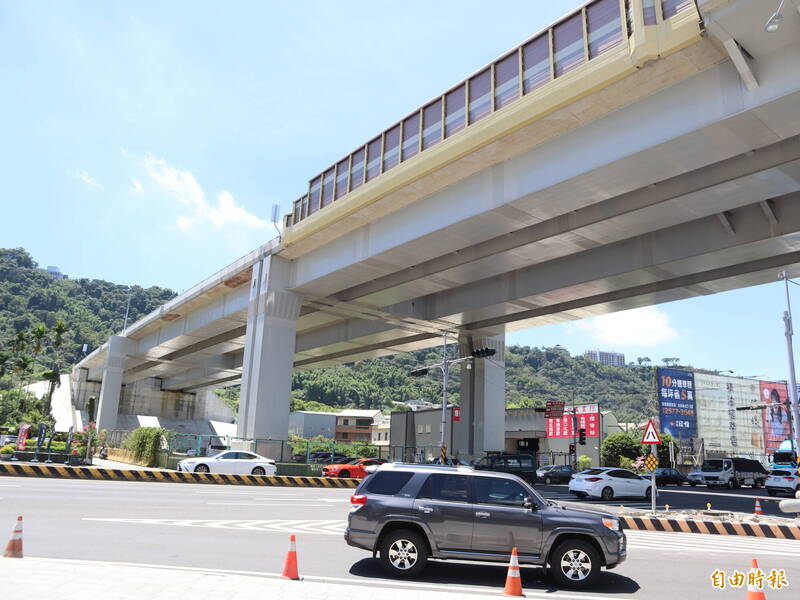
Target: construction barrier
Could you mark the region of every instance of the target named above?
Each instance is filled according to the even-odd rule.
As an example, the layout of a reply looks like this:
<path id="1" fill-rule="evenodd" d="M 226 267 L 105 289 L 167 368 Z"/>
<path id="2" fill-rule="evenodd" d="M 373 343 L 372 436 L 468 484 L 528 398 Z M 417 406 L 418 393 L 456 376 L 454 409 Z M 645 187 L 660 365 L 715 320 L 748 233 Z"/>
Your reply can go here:
<path id="1" fill-rule="evenodd" d="M 194 483 L 283 487 L 356 488 L 361 481 L 357 479 L 282 476 L 234 475 L 226 474 L 152 470 L 131 470 L 43 465 L 12 464 L 0 463 L 0 476 L 14 476 L 56 478 L 113 481 L 136 481 Z"/>
<path id="2" fill-rule="evenodd" d="M 745 523 L 683 519 L 676 519 L 642 516 L 633 517 L 627 516 L 619 516 L 620 525 L 623 529 L 670 532 L 722 535 L 749 536 L 765 538 L 788 539 L 800 540 L 800 525 L 791 524 L 787 525 L 782 525 L 762 523 Z"/>

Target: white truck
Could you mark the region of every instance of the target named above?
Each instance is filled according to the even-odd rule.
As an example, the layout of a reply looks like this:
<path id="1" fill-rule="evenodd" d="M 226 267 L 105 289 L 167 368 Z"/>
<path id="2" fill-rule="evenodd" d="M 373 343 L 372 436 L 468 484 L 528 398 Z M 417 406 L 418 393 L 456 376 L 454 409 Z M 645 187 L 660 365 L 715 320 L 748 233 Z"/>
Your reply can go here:
<path id="1" fill-rule="evenodd" d="M 734 457 L 730 458 L 722 458 L 706 459 L 703 463 L 700 470 L 702 474 L 703 483 L 709 487 L 719 486 L 734 489 L 744 485 L 760 488 L 764 486 L 769 473 L 759 461 L 752 459 Z"/>

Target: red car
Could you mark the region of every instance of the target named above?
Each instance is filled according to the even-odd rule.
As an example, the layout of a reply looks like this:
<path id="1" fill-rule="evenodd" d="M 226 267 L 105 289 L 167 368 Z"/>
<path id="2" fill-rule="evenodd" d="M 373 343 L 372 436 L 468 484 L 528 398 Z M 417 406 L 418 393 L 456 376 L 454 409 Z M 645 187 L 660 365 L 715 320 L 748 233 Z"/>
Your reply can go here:
<path id="1" fill-rule="evenodd" d="M 363 478 L 368 474 L 365 468 L 369 466 L 377 466 L 388 461 L 381 459 L 360 458 L 352 460 L 345 463 L 329 465 L 324 466 L 322 472 L 322 477 L 337 478 Z"/>

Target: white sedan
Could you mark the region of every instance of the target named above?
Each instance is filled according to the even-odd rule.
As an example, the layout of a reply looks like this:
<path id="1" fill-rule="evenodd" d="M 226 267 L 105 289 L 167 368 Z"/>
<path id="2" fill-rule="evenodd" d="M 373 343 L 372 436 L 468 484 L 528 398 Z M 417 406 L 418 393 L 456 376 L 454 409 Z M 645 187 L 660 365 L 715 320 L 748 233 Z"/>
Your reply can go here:
<path id="1" fill-rule="evenodd" d="M 584 471 L 575 475 L 570 481 L 569 492 L 579 497 L 587 497 L 600 498 L 605 501 L 610 501 L 617 497 L 626 497 L 651 498 L 651 482 L 649 478 L 644 478 L 626 469 L 610 468 L 596 468 Z"/>
<path id="2" fill-rule="evenodd" d="M 765 480 L 765 486 L 770 496 L 774 496 L 780 493 L 785 493 L 794 498 L 796 493 L 800 492 L 800 478 L 796 471 L 787 469 L 775 469 L 770 472 L 770 476 Z"/>
<path id="3" fill-rule="evenodd" d="M 242 475 L 275 475 L 276 471 L 275 461 L 271 459 L 249 452 L 239 451 L 224 451 L 210 457 L 197 457 L 180 461 L 177 466 L 179 471 L 205 473 L 235 474 Z"/>

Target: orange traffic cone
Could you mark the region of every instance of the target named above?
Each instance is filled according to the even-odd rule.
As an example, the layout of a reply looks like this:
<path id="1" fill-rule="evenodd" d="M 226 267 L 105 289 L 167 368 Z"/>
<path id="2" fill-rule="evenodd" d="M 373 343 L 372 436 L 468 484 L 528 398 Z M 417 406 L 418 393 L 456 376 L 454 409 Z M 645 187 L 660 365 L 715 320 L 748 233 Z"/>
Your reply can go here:
<path id="1" fill-rule="evenodd" d="M 517 548 L 514 547 L 511 554 L 505 587 L 503 594 L 509 596 L 514 596 L 523 597 L 520 572 L 519 568 Z"/>
<path id="2" fill-rule="evenodd" d="M 763 514 L 760 502 L 758 498 L 756 498 L 755 502 L 755 506 L 754 513 L 757 515 L 763 515 Z"/>
<path id="3" fill-rule="evenodd" d="M 748 584 L 746 600 L 766 600 L 765 593 L 754 584 Z M 752 559 L 751 563 L 750 574 L 758 570 L 759 570 L 758 564 L 756 559 Z"/>
<path id="4" fill-rule="evenodd" d="M 282 577 L 293 580 L 300 580 L 298 569 L 296 546 L 296 538 L 293 533 L 290 537 L 289 548 L 286 557 L 282 574 Z"/>
<path id="5" fill-rule="evenodd" d="M 18 516 L 17 522 L 11 538 L 7 545 L 4 553 L 4 557 L 9 558 L 23 558 L 22 535 L 22 516 Z"/>

